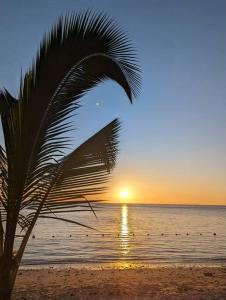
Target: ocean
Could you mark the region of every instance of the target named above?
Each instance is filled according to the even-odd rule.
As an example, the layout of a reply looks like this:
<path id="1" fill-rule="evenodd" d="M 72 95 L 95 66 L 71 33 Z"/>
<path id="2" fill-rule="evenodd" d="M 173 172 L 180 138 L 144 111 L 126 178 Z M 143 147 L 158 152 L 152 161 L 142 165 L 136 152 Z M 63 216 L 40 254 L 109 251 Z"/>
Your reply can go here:
<path id="1" fill-rule="evenodd" d="M 226 265 L 226 206 L 220 206 L 150 205 L 119 204 L 98 204 L 97 219 L 91 212 L 73 213 L 66 215 L 61 214 L 61 217 L 71 218 L 76 221 L 95 228 L 94 230 L 56 220 L 40 219 L 33 232 L 35 238 L 31 238 L 25 251 L 21 266 L 35 266 L 72 264 L 76 266 L 93 264 L 121 266 L 131 264 L 175 264 Z"/>

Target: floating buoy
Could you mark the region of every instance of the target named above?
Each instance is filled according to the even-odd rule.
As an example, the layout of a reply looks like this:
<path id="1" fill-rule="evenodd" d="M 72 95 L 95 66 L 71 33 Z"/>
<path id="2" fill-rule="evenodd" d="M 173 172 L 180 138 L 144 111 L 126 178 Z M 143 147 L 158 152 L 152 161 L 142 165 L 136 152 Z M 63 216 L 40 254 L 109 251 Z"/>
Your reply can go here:
<path id="1" fill-rule="evenodd" d="M 188 231 L 186 235 L 188 236 L 189 235 Z"/>
<path id="2" fill-rule="evenodd" d="M 216 233 L 214 231 L 213 235 L 216 236 Z"/>
<path id="3" fill-rule="evenodd" d="M 70 236 L 71 237 L 72 237 L 71 233 Z"/>
<path id="4" fill-rule="evenodd" d="M 54 236 L 56 235 L 52 235 L 52 238 L 56 237 Z"/>
<path id="5" fill-rule="evenodd" d="M 151 235 L 149 234 L 148 232 L 147 236 Z"/>

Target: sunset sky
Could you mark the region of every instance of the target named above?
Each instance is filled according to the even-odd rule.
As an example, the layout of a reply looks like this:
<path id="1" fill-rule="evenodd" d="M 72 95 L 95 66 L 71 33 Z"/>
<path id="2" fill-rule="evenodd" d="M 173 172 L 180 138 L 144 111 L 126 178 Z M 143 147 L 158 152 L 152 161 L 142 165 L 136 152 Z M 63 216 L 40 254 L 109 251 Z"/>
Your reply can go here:
<path id="1" fill-rule="evenodd" d="M 50 29 L 57 17 L 66 13 L 89 8 L 104 12 L 113 17 L 128 34 L 137 51 L 142 72 L 142 92 L 132 106 L 119 86 L 109 81 L 89 93 L 82 102 L 83 106 L 75 122 L 77 128 L 73 136 L 73 144 L 77 145 L 114 118 L 119 116 L 123 122 L 120 138 L 120 153 L 117 166 L 113 172 L 110 192 L 103 197 L 113 202 L 120 202 L 198 204 L 226 204 L 226 0 L 168 0 L 128 1 L 72 0 L 45 0 L 39 1 L 29 0 L 0 0 L 0 87 L 6 87 L 13 95 L 17 96 L 21 71 L 26 70 L 35 54 L 44 32 Z M 128 191 L 128 196 L 124 197 L 122 191 Z"/>

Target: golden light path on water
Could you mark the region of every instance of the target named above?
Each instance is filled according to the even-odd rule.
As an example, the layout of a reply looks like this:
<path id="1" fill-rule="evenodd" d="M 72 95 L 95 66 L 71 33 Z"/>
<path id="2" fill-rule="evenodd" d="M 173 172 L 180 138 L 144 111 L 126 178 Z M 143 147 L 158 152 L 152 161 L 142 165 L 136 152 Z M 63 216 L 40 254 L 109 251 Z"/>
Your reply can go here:
<path id="1" fill-rule="evenodd" d="M 129 254 L 130 250 L 129 238 L 129 234 L 128 217 L 128 209 L 127 205 L 123 205 L 121 208 L 121 246 L 120 244 L 121 248 L 122 256 L 125 257 Z"/>

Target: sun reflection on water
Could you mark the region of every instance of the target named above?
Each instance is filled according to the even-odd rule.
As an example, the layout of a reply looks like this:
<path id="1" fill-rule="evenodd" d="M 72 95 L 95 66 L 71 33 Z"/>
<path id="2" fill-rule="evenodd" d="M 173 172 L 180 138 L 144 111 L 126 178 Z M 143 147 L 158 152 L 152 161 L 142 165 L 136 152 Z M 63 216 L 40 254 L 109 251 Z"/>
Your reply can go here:
<path id="1" fill-rule="evenodd" d="M 128 209 L 127 205 L 123 205 L 121 208 L 121 248 L 122 254 L 124 257 L 128 255 L 130 250 L 129 239 L 129 234 L 128 217 Z"/>

